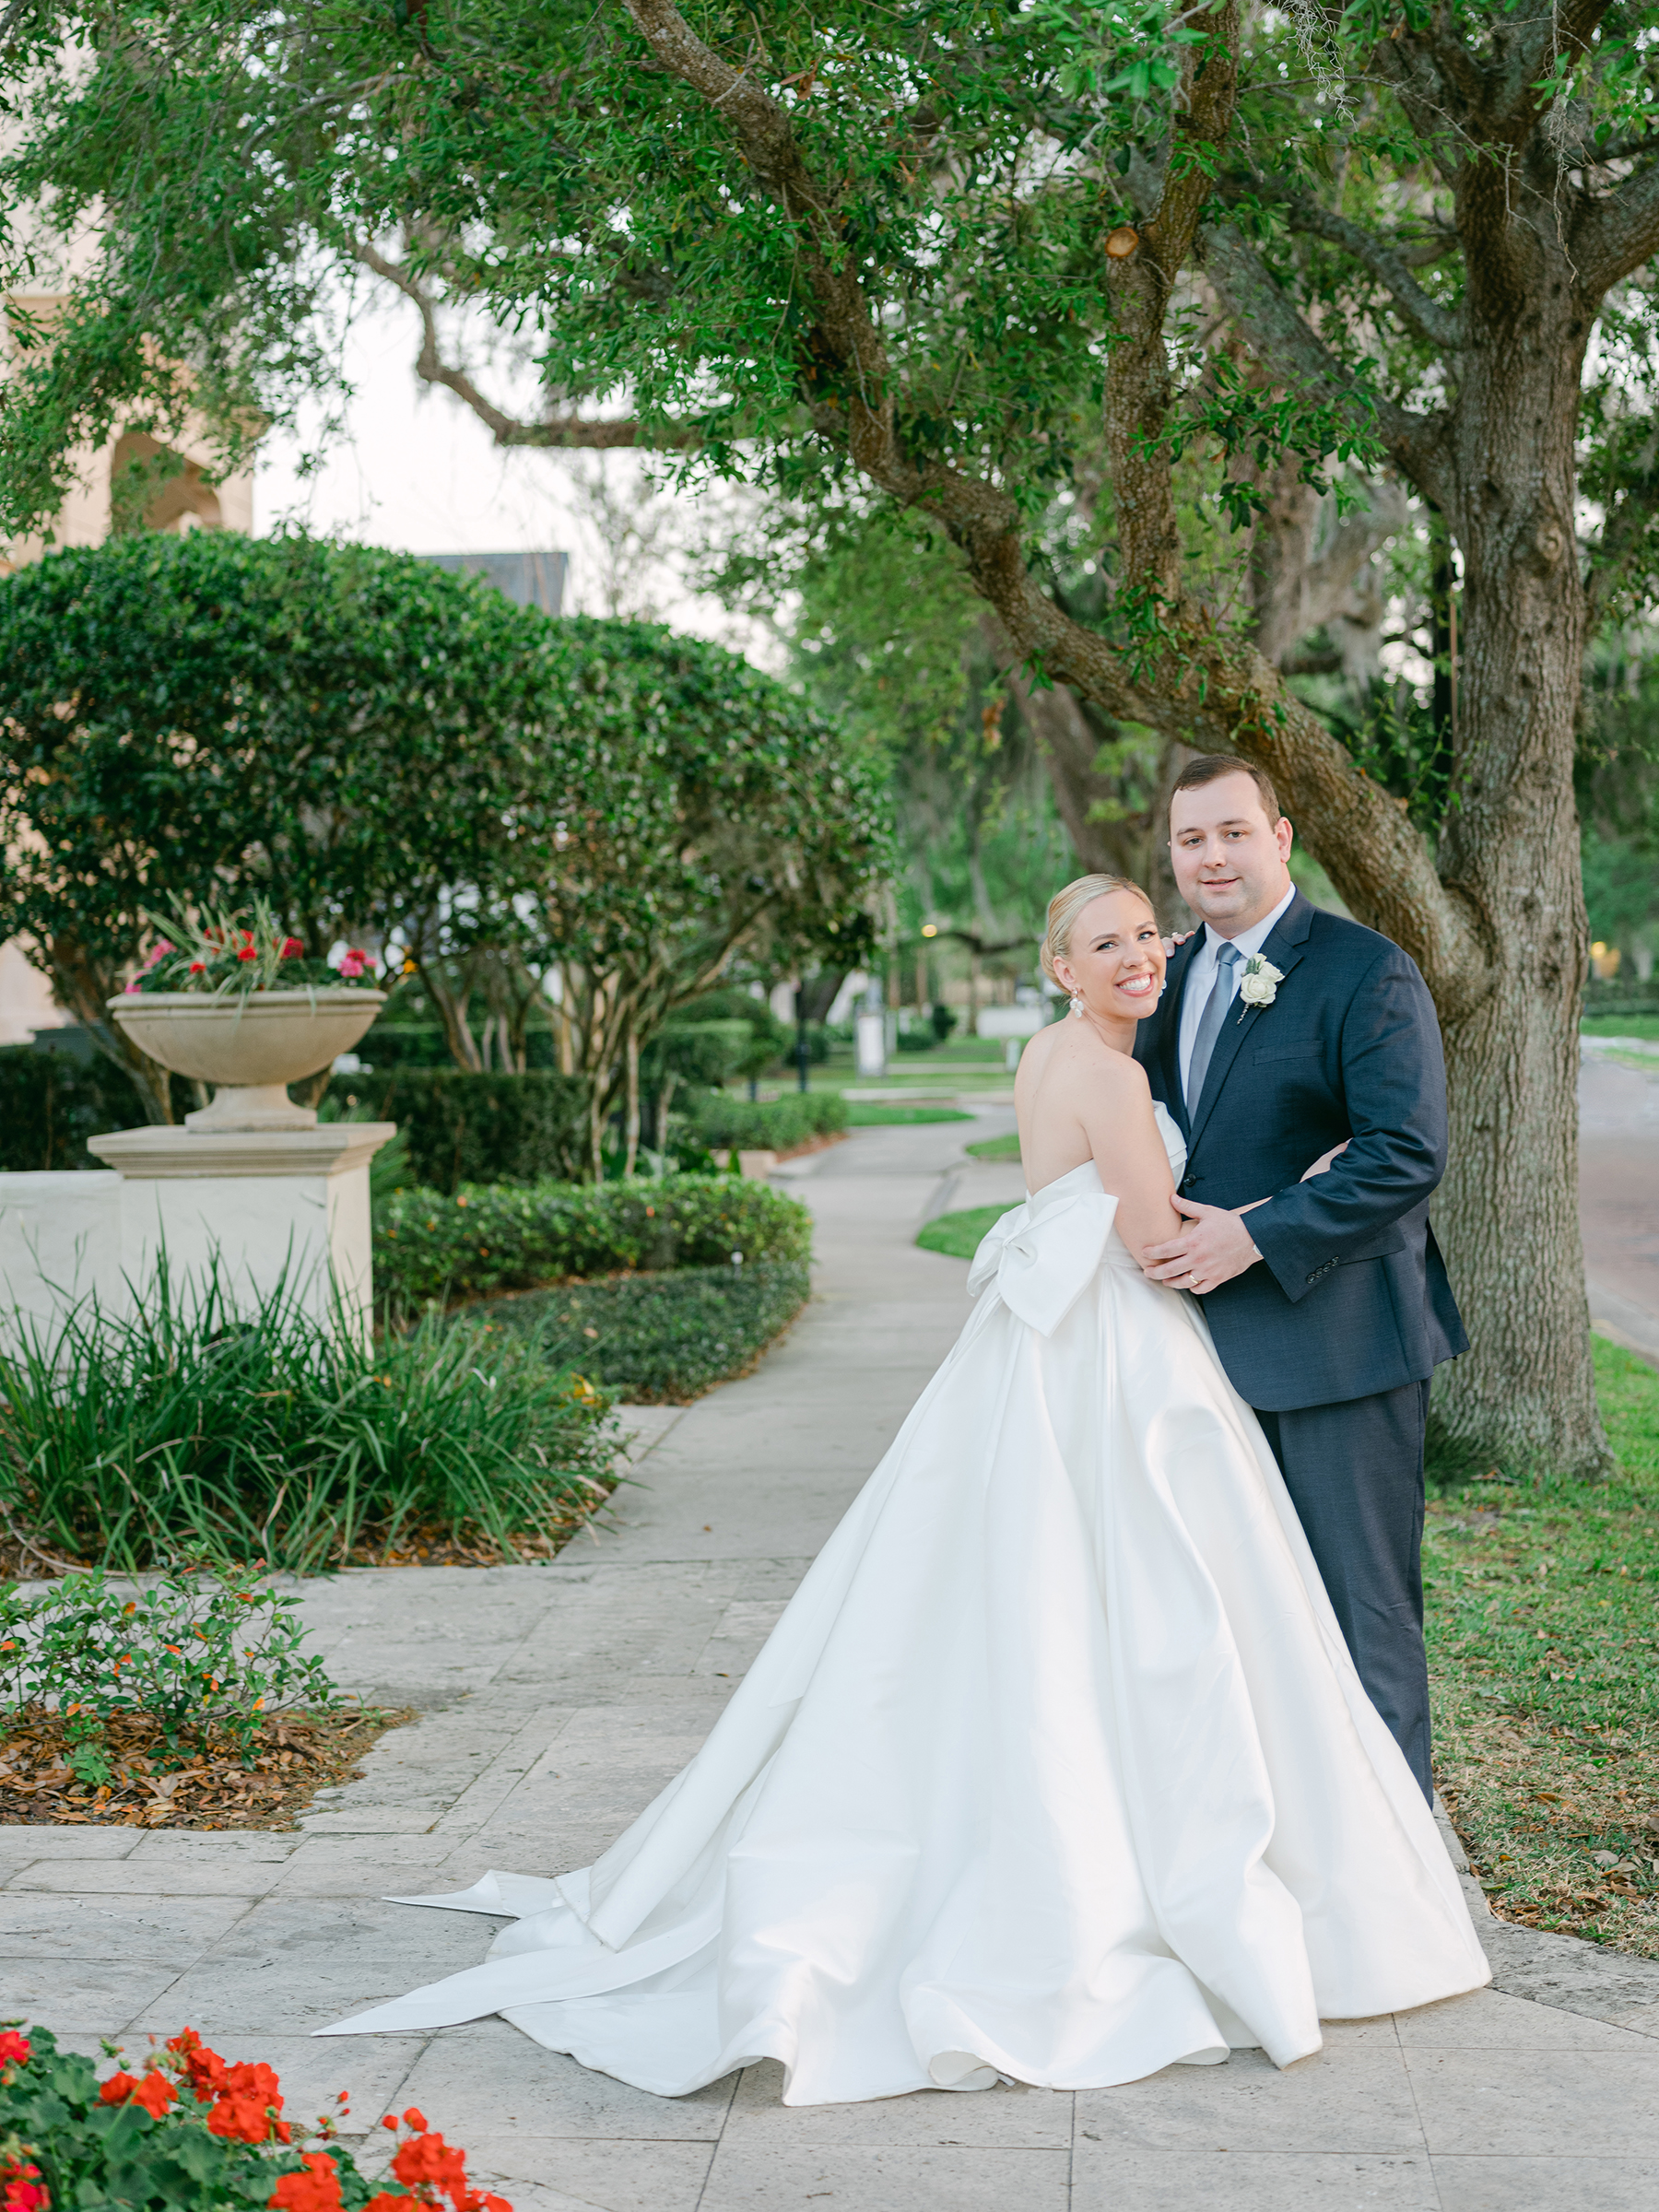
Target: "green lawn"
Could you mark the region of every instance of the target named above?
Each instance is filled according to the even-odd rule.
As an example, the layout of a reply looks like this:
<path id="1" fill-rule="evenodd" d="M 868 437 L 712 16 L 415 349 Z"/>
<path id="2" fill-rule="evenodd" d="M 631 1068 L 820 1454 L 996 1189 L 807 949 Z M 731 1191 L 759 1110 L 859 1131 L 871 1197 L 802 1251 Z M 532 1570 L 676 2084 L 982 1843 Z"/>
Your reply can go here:
<path id="1" fill-rule="evenodd" d="M 942 1214 L 923 1227 L 914 1241 L 923 1248 L 963 1260 L 971 1260 L 983 1237 L 1003 1214 L 1011 1209 L 1009 1205 L 992 1205 Z"/>
<path id="2" fill-rule="evenodd" d="M 965 1148 L 971 1156 L 984 1160 L 1018 1159 L 1020 1156 L 1020 1142 L 1017 1132 L 1010 1132 L 1004 1135 L 970 1145 Z"/>
<path id="3" fill-rule="evenodd" d="M 849 1101 L 847 1109 L 847 1125 L 851 1127 L 930 1124 L 972 1120 L 971 1115 L 949 1105 L 923 1103 L 910 1105 L 864 1101 Z"/>
<path id="4" fill-rule="evenodd" d="M 1624 1036 L 1648 1041 L 1659 1041 L 1659 1015 L 1598 1015 L 1585 1017 L 1581 1024 L 1582 1033 L 1594 1037 Z"/>
<path id="5" fill-rule="evenodd" d="M 1623 1471 L 1606 1486 L 1546 1477 L 1527 1486 L 1487 1478 L 1430 1503 L 1424 1554 L 1440 1787 L 1477 1873 L 1500 1917 L 1605 1941 L 1659 1958 L 1659 1373 L 1600 1338 L 1594 1346 L 1601 1407 Z"/>

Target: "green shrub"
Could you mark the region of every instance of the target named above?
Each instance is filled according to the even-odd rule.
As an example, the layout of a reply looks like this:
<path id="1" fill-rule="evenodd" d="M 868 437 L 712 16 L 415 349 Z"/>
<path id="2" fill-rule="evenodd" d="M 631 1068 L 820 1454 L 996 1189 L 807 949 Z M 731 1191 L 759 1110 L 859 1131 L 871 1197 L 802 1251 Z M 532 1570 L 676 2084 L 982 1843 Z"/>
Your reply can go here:
<path id="1" fill-rule="evenodd" d="M 770 1261 L 753 1265 L 697 1267 L 572 1286 L 494 1302 L 486 1311 L 485 1329 L 524 1333 L 541 1345 L 548 1357 L 580 1362 L 595 1381 L 629 1401 L 685 1403 L 744 1371 L 795 1317 L 811 1293 L 805 1261 Z"/>
<path id="2" fill-rule="evenodd" d="M 395 1066 L 334 1077 L 328 1096 L 344 1109 L 367 1118 L 396 1121 L 403 1135 L 409 1172 L 420 1185 L 447 1194 L 471 1183 L 528 1183 L 582 1173 L 587 1153 L 587 1088 L 584 1079 L 542 1069 L 523 1075 L 476 1073 L 449 1068 Z"/>
<path id="3" fill-rule="evenodd" d="M 819 1135 L 837 1133 L 847 1126 L 847 1107 L 838 1093 L 796 1091 L 762 1104 L 718 1092 L 698 1100 L 686 1112 L 699 1140 L 710 1147 L 786 1150 Z"/>
<path id="4" fill-rule="evenodd" d="M 45 1329 L 20 1320 L 24 1348 L 0 1359 L 0 1508 L 42 1548 L 127 1571 L 193 1557 L 314 1572 L 365 1548 L 380 1552 L 426 1528 L 465 1533 L 515 1557 L 514 1536 L 541 1535 L 598 1497 L 614 1458 L 603 1400 L 588 1383 L 519 1344 L 473 1348 L 432 1320 L 374 1348 L 321 1326 L 280 1291 L 253 1312 L 242 1312 L 216 1273 L 185 1293 L 161 1275 L 134 1316 L 107 1315 L 88 1302 Z"/>
<path id="5" fill-rule="evenodd" d="M 102 1165 L 85 1149 L 87 1137 L 139 1124 L 145 1119 L 140 1100 L 128 1077 L 102 1054 L 85 1057 L 66 1050 L 24 1045 L 0 1048 L 0 1170 L 10 1171 L 93 1170 Z"/>
<path id="6" fill-rule="evenodd" d="M 569 1277 L 729 1264 L 737 1253 L 747 1265 L 760 1259 L 806 1261 L 810 1253 L 811 1215 L 805 1206 L 754 1180 L 688 1175 L 592 1184 L 550 1183 L 530 1188 L 471 1186 L 447 1198 L 431 1190 L 397 1191 L 375 1214 L 374 1265 L 378 1294 L 393 1312 L 441 1298 L 462 1299 L 540 1287 Z"/>
<path id="7" fill-rule="evenodd" d="M 0 1710 L 43 1706 L 77 1715 L 87 1736 L 119 1714 L 142 1714 L 158 1724 L 169 1752 L 182 1753 L 186 1738 L 204 1753 L 215 1738 L 229 1740 L 247 1764 L 265 1725 L 283 1712 L 325 1710 L 340 1701 L 320 1657 L 299 1652 L 305 1636 L 298 1597 L 247 1584 L 243 1574 L 224 1569 L 206 1576 L 172 1571 L 147 1588 L 109 1587 L 102 1571 L 67 1577 L 31 1597 L 13 1588 L 0 1592 Z M 84 1781 L 108 1783 L 107 1772 L 81 1772 Z"/>

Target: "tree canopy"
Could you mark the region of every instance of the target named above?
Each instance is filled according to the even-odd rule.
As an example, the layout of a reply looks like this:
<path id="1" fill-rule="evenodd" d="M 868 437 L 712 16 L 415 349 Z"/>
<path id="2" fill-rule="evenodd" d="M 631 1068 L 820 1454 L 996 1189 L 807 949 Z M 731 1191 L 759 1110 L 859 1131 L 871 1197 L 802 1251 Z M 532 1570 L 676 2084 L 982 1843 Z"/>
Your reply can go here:
<path id="1" fill-rule="evenodd" d="M 569 1065 L 592 1077 L 597 1115 L 640 1040 L 676 1004 L 705 989 L 737 948 L 760 962 L 864 940 L 888 852 L 880 783 L 865 756 L 783 688 L 725 652 L 651 626 L 589 619 L 558 623 L 409 557 L 289 536 L 264 542 L 199 532 L 182 539 L 146 535 L 48 559 L 0 584 L 0 810 L 5 919 L 107 1051 L 133 1073 L 158 1119 L 168 1115 L 166 1082 L 106 1019 L 104 1006 L 141 957 L 153 912 L 172 896 L 229 903 L 258 892 L 314 953 L 340 935 L 367 935 L 418 968 L 461 1065 L 479 1065 L 475 1008 L 522 1023 L 557 970 Z"/>

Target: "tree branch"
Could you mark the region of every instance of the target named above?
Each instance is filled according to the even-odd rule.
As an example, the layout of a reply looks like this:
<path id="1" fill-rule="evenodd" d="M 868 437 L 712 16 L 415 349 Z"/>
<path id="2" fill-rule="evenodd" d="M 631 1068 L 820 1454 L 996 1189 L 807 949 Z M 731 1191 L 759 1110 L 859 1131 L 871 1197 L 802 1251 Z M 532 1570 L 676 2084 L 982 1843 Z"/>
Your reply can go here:
<path id="1" fill-rule="evenodd" d="M 1356 259 L 1388 290 L 1404 318 L 1418 335 L 1441 352 L 1455 353 L 1463 343 L 1462 316 L 1437 301 L 1416 281 L 1405 258 L 1393 246 L 1347 218 L 1279 187 L 1291 229 L 1337 244 Z"/>
<path id="2" fill-rule="evenodd" d="M 1206 225 L 1200 236 L 1205 265 L 1243 342 L 1278 382 L 1319 390 L 1359 434 L 1377 434 L 1400 472 L 1438 505 L 1450 491 L 1443 447 L 1448 419 L 1441 414 L 1419 415 L 1362 389 L 1350 372 L 1329 352 L 1240 232 L 1232 225 Z"/>
<path id="3" fill-rule="evenodd" d="M 449 389 L 487 426 L 500 447 L 612 449 L 643 447 L 665 450 L 689 446 L 694 441 L 691 433 L 648 428 L 632 418 L 591 419 L 572 415 L 550 415 L 536 421 L 525 421 L 507 414 L 488 398 L 462 368 L 446 364 L 441 355 L 434 298 L 407 269 L 381 254 L 371 243 L 360 241 L 354 248 L 355 258 L 394 287 L 417 307 L 422 320 L 422 344 L 414 367 L 422 381 Z"/>
<path id="4" fill-rule="evenodd" d="M 1594 199 L 1574 224 L 1571 243 L 1582 291 L 1596 300 L 1659 251 L 1659 162 L 1632 174 L 1612 191 Z"/>

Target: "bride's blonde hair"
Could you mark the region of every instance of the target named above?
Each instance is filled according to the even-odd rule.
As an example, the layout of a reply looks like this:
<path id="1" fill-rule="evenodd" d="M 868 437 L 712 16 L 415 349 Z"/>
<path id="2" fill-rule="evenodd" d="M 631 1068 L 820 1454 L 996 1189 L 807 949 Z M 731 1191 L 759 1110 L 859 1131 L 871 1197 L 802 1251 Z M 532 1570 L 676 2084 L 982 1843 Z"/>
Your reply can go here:
<path id="1" fill-rule="evenodd" d="M 1152 913 L 1152 903 L 1143 888 L 1128 878 L 1102 874 L 1091 874 L 1072 881 L 1056 893 L 1049 903 L 1045 935 L 1041 953 L 1041 964 L 1045 973 L 1058 983 L 1055 960 L 1070 958 L 1070 939 L 1083 910 L 1098 898 L 1118 892 L 1129 892 L 1140 900 Z"/>

